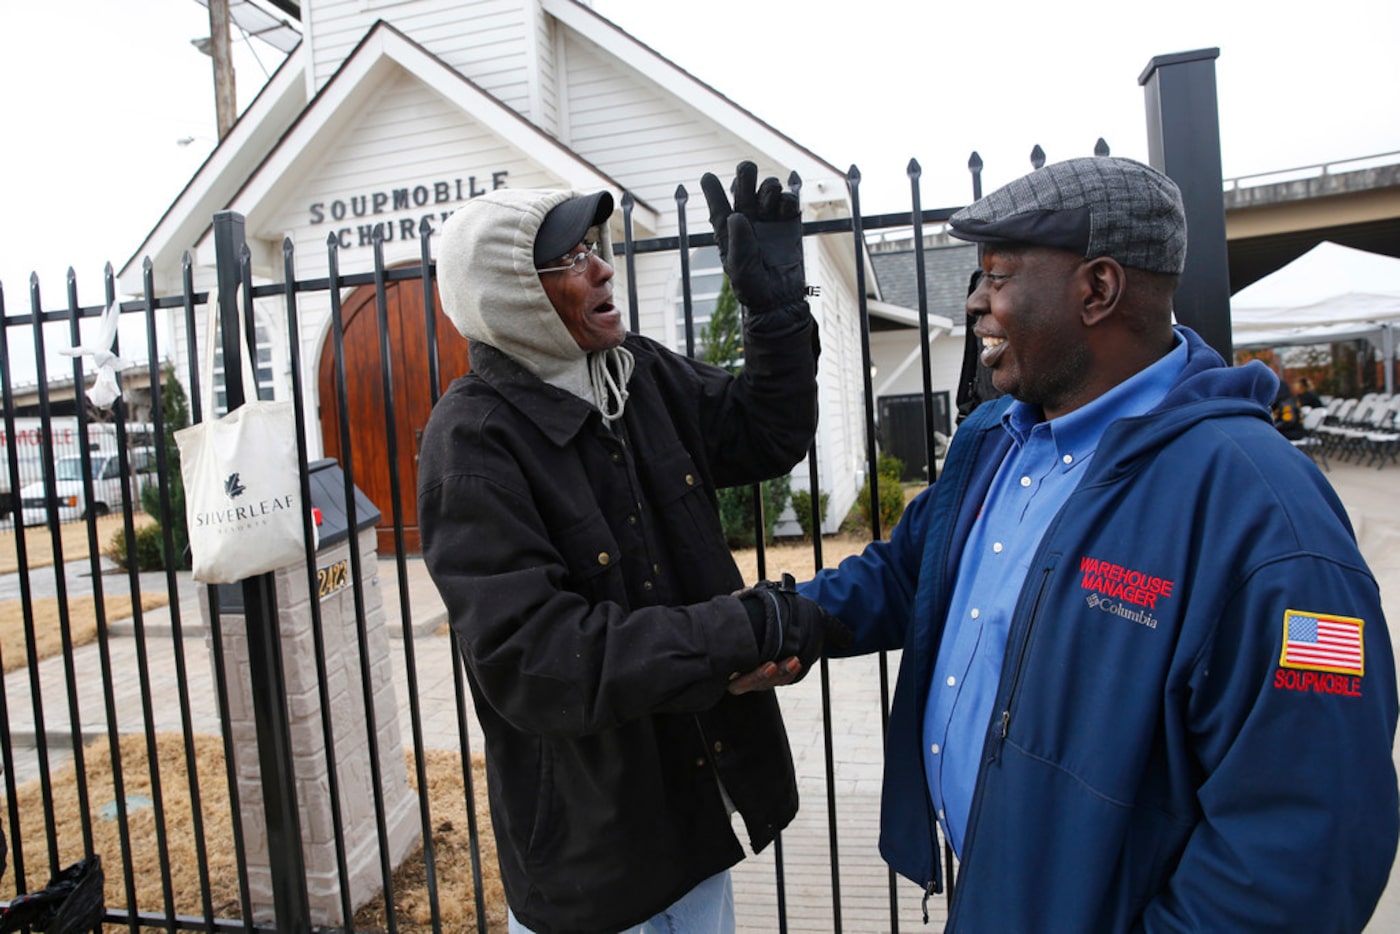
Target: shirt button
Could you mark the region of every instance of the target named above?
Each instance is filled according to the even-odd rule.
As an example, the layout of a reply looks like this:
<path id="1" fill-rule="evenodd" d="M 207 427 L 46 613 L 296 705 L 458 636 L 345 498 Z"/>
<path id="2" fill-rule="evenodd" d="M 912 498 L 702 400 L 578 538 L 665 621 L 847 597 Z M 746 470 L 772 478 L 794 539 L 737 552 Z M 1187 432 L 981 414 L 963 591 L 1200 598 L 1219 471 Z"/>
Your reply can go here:
<path id="1" fill-rule="evenodd" d="M 1029 487 L 1031 484 L 1031 478 L 1028 476 L 1024 476 L 1020 478 L 1020 485 L 1023 487 Z"/>
<path id="2" fill-rule="evenodd" d="M 955 686 L 956 682 L 956 677 L 951 675 L 947 677 L 946 683 L 950 687 Z"/>
<path id="3" fill-rule="evenodd" d="M 940 750 L 939 744 L 935 743 L 931 745 L 931 751 L 933 755 L 938 755 Z"/>
<path id="4" fill-rule="evenodd" d="M 941 808 L 938 811 L 938 818 L 941 820 L 946 820 L 945 810 Z"/>
<path id="5" fill-rule="evenodd" d="M 970 612 L 971 619 L 976 619 L 980 618 L 980 609 L 974 608 Z"/>
<path id="6" fill-rule="evenodd" d="M 993 543 L 993 549 L 994 553 L 1001 553 L 1003 550 L 1003 544 L 999 542 Z"/>
<path id="7" fill-rule="evenodd" d="M 1067 465 L 1072 464 L 1074 459 L 1072 454 L 1065 454 L 1062 458 L 1063 463 Z"/>
<path id="8" fill-rule="evenodd" d="M 606 551 L 598 554 L 598 563 L 604 566 L 608 565 L 610 561 L 610 556 Z"/>

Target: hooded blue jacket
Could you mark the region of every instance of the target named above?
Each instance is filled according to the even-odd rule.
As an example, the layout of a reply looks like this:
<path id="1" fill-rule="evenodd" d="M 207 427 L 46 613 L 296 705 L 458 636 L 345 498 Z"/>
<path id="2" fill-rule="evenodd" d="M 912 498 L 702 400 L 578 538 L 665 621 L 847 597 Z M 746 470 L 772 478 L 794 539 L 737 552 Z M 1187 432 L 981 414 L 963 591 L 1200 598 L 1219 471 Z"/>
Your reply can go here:
<path id="1" fill-rule="evenodd" d="M 1386 883 L 1400 834 L 1400 805 L 1391 749 L 1398 714 L 1394 661 L 1376 582 L 1363 561 L 1342 505 L 1315 466 L 1277 433 L 1268 415 L 1277 379 L 1260 363 L 1230 368 L 1189 329 L 1179 328 L 1189 347 L 1185 371 L 1155 411 L 1111 424 L 1079 486 L 1049 526 L 1021 589 L 973 800 L 947 931 L 1360 931 Z M 848 654 L 903 649 L 886 746 L 879 849 L 892 868 L 931 891 L 941 890 L 942 875 L 921 750 L 921 722 L 961 550 L 1010 440 L 998 421 L 1010 399 L 982 405 L 958 430 L 939 481 L 912 503 L 887 542 L 875 543 L 799 588 L 851 626 L 857 637 Z M 1336 634 L 1342 655 L 1362 649 L 1362 660 L 1315 662 L 1301 644 L 1318 618 Z"/>

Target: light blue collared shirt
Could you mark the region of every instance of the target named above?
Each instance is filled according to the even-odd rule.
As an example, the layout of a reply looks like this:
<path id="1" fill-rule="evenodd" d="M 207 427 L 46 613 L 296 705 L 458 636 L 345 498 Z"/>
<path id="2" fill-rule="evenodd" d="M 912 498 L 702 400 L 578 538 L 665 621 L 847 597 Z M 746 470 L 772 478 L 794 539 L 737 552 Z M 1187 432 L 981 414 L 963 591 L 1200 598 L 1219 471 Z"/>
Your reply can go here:
<path id="1" fill-rule="evenodd" d="M 928 790 L 943 831 L 959 857 L 961 853 L 983 748 L 1002 671 L 1010 625 L 1022 585 L 1043 533 L 1085 474 L 1107 425 L 1118 419 L 1144 414 L 1159 404 L 1185 368 L 1187 350 L 1181 337 L 1166 356 L 1086 405 L 1051 421 L 1042 421 L 1041 409 L 1014 401 L 1002 416 L 1002 426 L 1014 440 L 994 479 L 964 547 L 926 706 L 923 734 Z"/>

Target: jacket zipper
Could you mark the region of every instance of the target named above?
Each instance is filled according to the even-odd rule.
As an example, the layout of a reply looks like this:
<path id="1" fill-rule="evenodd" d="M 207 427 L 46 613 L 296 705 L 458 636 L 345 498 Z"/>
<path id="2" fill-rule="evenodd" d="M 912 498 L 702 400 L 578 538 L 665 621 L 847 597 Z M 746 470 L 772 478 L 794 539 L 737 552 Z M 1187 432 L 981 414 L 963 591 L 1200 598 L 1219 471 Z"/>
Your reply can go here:
<path id="1" fill-rule="evenodd" d="M 991 756 L 980 766 L 973 795 L 974 809 L 969 816 L 968 829 L 964 839 L 963 857 L 961 865 L 965 871 L 969 863 L 975 838 L 975 830 L 986 778 L 987 766 L 999 761 L 1003 744 L 1009 732 L 1011 710 L 1021 677 L 1031 638 L 1055 562 L 1043 567 L 1035 598 L 1032 603 L 1025 630 L 1016 651 L 1016 660 L 1010 687 L 1001 712 L 996 721 L 998 725 Z M 945 930 L 950 931 L 954 930 L 957 902 L 955 897 Z"/>
<path id="2" fill-rule="evenodd" d="M 1011 711 L 1021 678 L 1031 639 L 1052 569 L 1048 567 L 1042 571 L 1042 575 L 1030 613 L 1025 631 L 1020 641 L 1009 691 L 1006 696 L 1005 704 L 998 718 L 999 729 L 992 762 L 999 761 L 1002 745 L 1008 735 L 1011 717 Z"/>

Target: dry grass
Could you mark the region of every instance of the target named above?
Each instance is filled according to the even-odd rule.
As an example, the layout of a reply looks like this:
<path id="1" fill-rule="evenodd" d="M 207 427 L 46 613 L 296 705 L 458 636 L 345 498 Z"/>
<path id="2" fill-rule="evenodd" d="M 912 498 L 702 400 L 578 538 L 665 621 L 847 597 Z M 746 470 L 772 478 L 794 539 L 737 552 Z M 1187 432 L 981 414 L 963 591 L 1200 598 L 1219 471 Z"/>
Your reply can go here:
<path id="1" fill-rule="evenodd" d="M 41 525 L 24 529 L 27 567 L 31 569 L 52 566 L 54 562 L 53 536 L 48 528 Z M 63 524 L 58 527 L 64 562 L 85 559 L 90 555 L 86 522 L 76 521 Z M 0 573 L 12 573 L 19 569 L 17 550 L 18 528 L 0 533 Z M 105 549 L 116 532 L 123 528 L 123 519 L 120 513 L 96 518 L 98 550 Z M 146 514 L 138 512 L 133 515 L 134 526 L 138 529 L 156 521 Z"/>
<path id="2" fill-rule="evenodd" d="M 0 651 L 3 655 L 3 671 L 7 673 L 28 666 L 27 641 L 21 601 L 0 601 Z M 41 660 L 61 654 L 62 646 L 59 603 L 54 597 L 34 598 L 31 605 L 37 657 Z M 91 596 L 73 596 L 68 599 L 69 627 L 74 648 L 92 642 L 96 639 L 96 602 Z M 54 562 L 53 535 L 47 527 L 38 526 L 25 529 L 26 563 L 29 570 L 52 566 Z M 60 545 L 65 562 L 86 559 L 90 556 L 87 523 L 71 522 L 59 526 Z M 0 574 L 18 572 L 18 528 L 0 534 Z M 132 616 L 132 599 L 127 595 L 104 595 L 104 605 L 107 622 Z M 122 515 L 109 515 L 96 519 L 98 549 L 105 549 L 115 533 L 123 527 Z M 142 593 L 140 599 L 142 609 L 149 609 L 168 604 L 165 593 Z M 132 519 L 137 528 L 153 523 L 153 518 L 138 512 Z"/>
<path id="3" fill-rule="evenodd" d="M 3 671 L 7 674 L 28 665 L 28 637 L 24 621 L 22 601 L 0 601 L 0 651 L 3 655 Z M 59 600 L 52 597 L 31 599 L 35 651 L 39 661 L 61 654 L 63 650 Z M 96 641 L 97 636 L 96 601 L 92 595 L 70 596 L 67 602 L 70 634 L 74 648 Z M 129 595 L 104 595 L 105 618 L 108 623 L 133 616 L 132 601 Z M 169 599 L 165 593 L 154 592 L 140 594 L 140 603 L 143 611 L 166 605 Z"/>
<path id="4" fill-rule="evenodd" d="M 141 911 L 165 913 L 162 872 L 168 866 L 175 913 L 194 916 L 205 914 L 200 865 L 192 824 L 185 752 L 179 735 L 161 734 L 156 740 L 169 858 L 163 862 L 157 843 L 154 808 L 142 801 L 152 796 L 145 737 L 125 736 L 120 743 L 121 768 L 127 802 L 135 899 Z M 476 920 L 461 760 L 456 752 L 431 751 L 426 754 L 438 881 L 438 898 L 444 931 L 475 930 Z M 220 919 L 242 917 L 222 746 L 218 737 L 203 735 L 194 739 L 212 912 Z M 95 852 L 101 855 L 106 883 L 106 903 L 109 908 L 128 905 L 118 821 L 109 816 L 115 796 L 109 744 L 104 739 L 85 747 L 85 764 Z M 473 762 L 488 931 L 506 931 L 506 908 L 486 806 L 484 766 L 479 758 Z M 406 860 L 393 876 L 397 929 L 408 934 L 432 931 L 421 847 Z M 61 866 L 69 865 L 85 855 L 75 769 L 71 764 L 52 775 L 53 809 Z M 45 827 L 39 817 L 46 811 L 38 780 L 22 785 L 17 794 L 29 888 L 40 889 L 48 873 Z M 356 931 L 381 931 L 386 928 L 382 896 L 365 905 L 355 916 Z M 126 928 L 106 924 L 112 934 Z M 410 761 L 410 781 L 416 777 Z"/>

